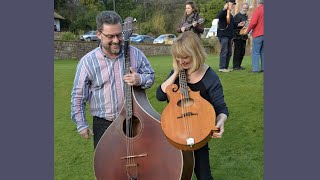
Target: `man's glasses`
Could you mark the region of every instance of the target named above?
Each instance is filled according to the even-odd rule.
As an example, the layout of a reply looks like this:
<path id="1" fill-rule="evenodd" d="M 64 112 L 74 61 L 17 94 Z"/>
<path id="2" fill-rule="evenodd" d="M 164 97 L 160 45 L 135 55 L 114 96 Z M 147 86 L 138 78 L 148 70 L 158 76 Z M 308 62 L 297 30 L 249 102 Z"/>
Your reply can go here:
<path id="1" fill-rule="evenodd" d="M 100 33 L 104 35 L 107 39 L 111 40 L 115 38 L 116 36 L 118 40 L 119 39 L 122 39 L 123 35 L 123 33 L 122 32 L 118 34 L 114 35 L 106 34 L 105 35 L 102 31 L 98 30 Z"/>

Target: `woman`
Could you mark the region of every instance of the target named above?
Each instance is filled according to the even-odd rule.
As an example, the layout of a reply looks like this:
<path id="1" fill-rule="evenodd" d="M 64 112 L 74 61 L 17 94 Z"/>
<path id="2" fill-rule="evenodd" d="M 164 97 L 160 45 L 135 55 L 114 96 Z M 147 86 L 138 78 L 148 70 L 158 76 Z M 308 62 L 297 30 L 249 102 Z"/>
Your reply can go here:
<path id="1" fill-rule="evenodd" d="M 196 34 L 190 31 L 187 31 L 179 35 L 172 45 L 171 53 L 173 58 L 173 68 L 168 77 L 157 89 L 156 96 L 159 101 L 168 101 L 165 91 L 167 86 L 171 84 L 177 84 L 179 87 L 179 71 L 185 68 L 187 76 L 187 84 L 192 91 L 200 91 L 200 95 L 209 102 L 211 103 L 215 110 L 217 115 L 216 122 L 217 122 L 216 127 L 221 130 L 217 133 L 213 133 L 211 138 L 221 138 L 224 131 L 224 124 L 227 119 L 228 113 L 228 109 L 224 100 L 223 89 L 219 78 L 212 68 L 205 64 L 205 61 L 207 57 L 205 50 Z M 209 148 L 207 143 L 206 145 L 199 149 L 194 151 L 195 159 L 195 166 L 194 171 L 198 180 L 204 180 L 213 179 L 210 168 L 209 153 Z"/>
<path id="2" fill-rule="evenodd" d="M 192 1 L 186 1 L 186 5 L 185 8 L 186 8 L 184 17 L 181 22 L 179 26 L 176 30 L 179 33 L 181 33 L 185 31 L 189 31 L 191 30 L 194 32 L 200 37 L 200 34 L 204 32 L 204 28 L 202 24 L 204 20 L 204 19 L 201 18 L 199 14 L 196 6 L 194 2 Z"/>

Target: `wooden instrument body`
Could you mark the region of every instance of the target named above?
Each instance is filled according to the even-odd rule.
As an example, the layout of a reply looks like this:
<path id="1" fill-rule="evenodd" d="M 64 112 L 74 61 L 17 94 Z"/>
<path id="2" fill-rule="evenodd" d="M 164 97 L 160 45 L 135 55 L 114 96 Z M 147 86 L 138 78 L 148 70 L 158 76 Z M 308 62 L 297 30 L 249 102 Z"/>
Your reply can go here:
<path id="1" fill-rule="evenodd" d="M 250 23 L 250 19 L 246 20 L 244 27 L 239 31 L 240 36 L 241 35 L 245 35 L 247 30 Z"/>
<path id="2" fill-rule="evenodd" d="M 132 95 L 133 99 L 132 103 L 133 113 L 133 124 L 134 137 L 128 137 L 123 129 L 124 129 L 126 118 L 126 109 L 124 105 L 119 115 L 106 131 L 100 140 L 95 150 L 94 163 L 95 175 L 98 180 L 125 180 L 130 179 L 127 174 L 127 173 L 139 180 L 161 180 L 165 179 L 176 180 L 189 180 L 191 179 L 194 166 L 194 160 L 193 153 L 180 151 L 168 143 L 161 129 L 159 120 L 160 118 L 159 114 L 154 111 L 146 97 L 145 91 L 137 87 L 133 87 Z M 127 152 L 128 148 L 133 153 L 131 158 L 125 158 L 129 155 Z M 128 138 L 131 140 L 131 145 L 127 146 Z"/>
<path id="3" fill-rule="evenodd" d="M 200 92 L 193 92 L 188 88 L 190 99 L 186 102 L 181 102 L 187 100 L 178 90 L 178 86 L 175 84 L 171 84 L 166 88 L 166 92 L 169 100 L 168 104 L 163 111 L 161 117 L 161 123 L 162 129 L 169 142 L 178 149 L 192 151 L 200 148 L 210 141 L 212 133 L 212 131 L 218 131 L 215 125 L 216 115 L 215 111 L 212 105 L 206 100 L 200 96 Z M 187 142 L 186 139 L 190 138 L 194 138 L 194 145 L 190 146 Z"/>

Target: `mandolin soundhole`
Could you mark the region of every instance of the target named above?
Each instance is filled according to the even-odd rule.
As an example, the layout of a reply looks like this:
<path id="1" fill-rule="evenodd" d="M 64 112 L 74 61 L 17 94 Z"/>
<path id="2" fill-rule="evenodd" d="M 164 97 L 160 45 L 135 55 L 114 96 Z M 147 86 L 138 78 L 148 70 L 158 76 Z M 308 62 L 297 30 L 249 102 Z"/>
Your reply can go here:
<path id="1" fill-rule="evenodd" d="M 141 124 L 138 118 L 134 116 L 128 121 L 128 123 L 126 123 L 126 120 L 123 121 L 123 131 L 126 136 L 132 138 L 137 136 L 141 131 Z M 127 128 L 127 124 L 128 124 L 128 130 Z"/>
<path id="2" fill-rule="evenodd" d="M 177 102 L 177 105 L 180 107 L 187 107 L 192 105 L 193 103 L 194 105 L 194 100 L 190 98 L 185 98 L 180 100 Z"/>

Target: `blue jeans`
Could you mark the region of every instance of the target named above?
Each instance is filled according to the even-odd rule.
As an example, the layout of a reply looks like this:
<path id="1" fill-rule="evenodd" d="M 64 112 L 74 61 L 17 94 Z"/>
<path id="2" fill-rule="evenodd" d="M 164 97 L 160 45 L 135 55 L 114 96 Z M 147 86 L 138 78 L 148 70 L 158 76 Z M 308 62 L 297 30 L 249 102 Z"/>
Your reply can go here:
<path id="1" fill-rule="evenodd" d="M 260 71 L 259 65 L 259 61 L 261 58 L 261 70 L 264 71 L 264 36 L 259 36 L 253 39 L 252 50 L 252 71 L 256 72 Z"/>
<path id="2" fill-rule="evenodd" d="M 220 60 L 219 69 L 228 69 L 229 64 L 232 53 L 232 38 L 226 37 L 221 37 L 223 38 L 219 38 L 219 40 L 221 47 L 220 56 Z"/>

